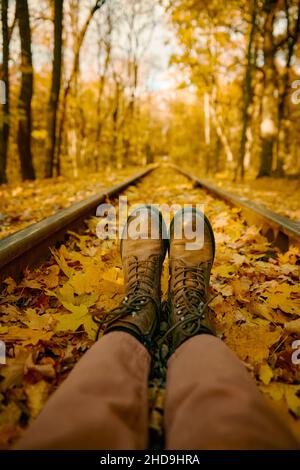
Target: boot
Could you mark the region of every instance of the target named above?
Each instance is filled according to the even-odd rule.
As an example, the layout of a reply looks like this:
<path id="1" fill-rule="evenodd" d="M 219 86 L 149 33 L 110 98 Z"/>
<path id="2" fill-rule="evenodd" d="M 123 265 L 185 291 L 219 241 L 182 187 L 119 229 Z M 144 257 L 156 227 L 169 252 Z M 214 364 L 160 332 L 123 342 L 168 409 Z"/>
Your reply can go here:
<path id="1" fill-rule="evenodd" d="M 172 333 L 173 350 L 177 348 L 186 340 L 201 333 L 214 334 L 214 330 L 210 318 L 210 313 L 208 308 L 209 298 L 208 294 L 210 275 L 215 253 L 215 242 L 212 228 L 207 218 L 199 211 L 193 208 L 189 208 L 177 212 L 170 226 L 170 231 L 169 235 L 170 241 L 169 254 L 170 258 L 169 311 L 169 322 L 170 328 L 167 334 Z M 197 222 L 203 226 L 203 236 L 198 244 L 187 238 L 187 230 L 196 230 Z"/>
<path id="2" fill-rule="evenodd" d="M 141 206 L 131 213 L 124 228 L 121 241 L 121 254 L 124 273 L 125 297 L 121 305 L 109 313 L 105 334 L 114 331 L 125 331 L 132 335 L 151 351 L 153 336 L 160 321 L 161 271 L 167 248 L 166 228 L 161 213 L 153 206 Z M 135 230 L 139 229 L 138 235 Z"/>

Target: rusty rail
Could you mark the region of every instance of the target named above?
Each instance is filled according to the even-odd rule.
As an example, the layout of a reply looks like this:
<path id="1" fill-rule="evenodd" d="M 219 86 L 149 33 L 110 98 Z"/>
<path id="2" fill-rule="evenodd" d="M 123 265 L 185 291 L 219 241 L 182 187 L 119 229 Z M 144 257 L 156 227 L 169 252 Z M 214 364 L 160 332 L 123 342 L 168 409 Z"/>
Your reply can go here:
<path id="1" fill-rule="evenodd" d="M 246 198 L 237 195 L 220 188 L 204 179 L 199 178 L 175 165 L 169 165 L 194 182 L 194 184 L 206 190 L 219 198 L 224 200 L 233 206 L 240 208 L 243 216 L 248 224 L 254 224 L 260 226 L 263 235 L 273 244 L 279 247 L 282 251 L 286 251 L 292 243 L 293 244 L 300 245 L 300 223 L 271 211 L 264 207 Z"/>
<path id="2" fill-rule="evenodd" d="M 40 264 L 50 253 L 48 248 L 65 239 L 67 231 L 78 229 L 83 226 L 84 221 L 91 215 L 95 215 L 97 206 L 107 198 L 116 195 L 125 189 L 130 185 L 134 184 L 155 169 L 158 165 L 151 165 L 130 177 L 123 182 L 113 186 L 72 205 L 21 230 L 16 232 L 0 241 L 0 281 L 9 276 L 17 278 L 25 267 Z"/>

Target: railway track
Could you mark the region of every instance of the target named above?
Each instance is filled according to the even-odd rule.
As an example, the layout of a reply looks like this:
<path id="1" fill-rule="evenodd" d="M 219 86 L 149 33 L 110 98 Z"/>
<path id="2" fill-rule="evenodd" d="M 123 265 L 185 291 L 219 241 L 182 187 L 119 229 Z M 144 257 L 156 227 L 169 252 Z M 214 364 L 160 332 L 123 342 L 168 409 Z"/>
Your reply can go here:
<path id="1" fill-rule="evenodd" d="M 172 167 L 193 181 L 195 185 L 206 190 L 216 197 L 226 201 L 232 206 L 240 208 L 242 214 L 248 224 L 260 225 L 262 234 L 274 245 L 279 247 L 282 251 L 286 251 L 291 244 L 299 244 L 300 236 L 300 223 L 292 220 L 286 217 L 276 213 L 244 197 L 242 197 L 220 188 L 204 179 L 201 179 L 175 165 Z"/>
<path id="2" fill-rule="evenodd" d="M 129 186 L 135 184 L 159 166 L 151 165 L 144 170 L 130 177 L 123 182 L 112 187 L 100 193 L 96 194 L 36 223 L 7 237 L 0 241 L 0 281 L 9 276 L 18 278 L 23 269 L 28 266 L 33 266 L 42 262 L 49 253 L 49 247 L 64 240 L 67 232 L 71 230 L 80 230 L 83 226 L 86 219 L 95 213 L 97 206 L 108 198 L 114 197 L 123 191 Z M 259 226 L 263 235 L 274 245 L 280 247 L 281 251 L 286 251 L 291 244 L 300 244 L 300 224 L 273 212 L 251 201 L 219 188 L 203 179 L 199 178 L 175 165 L 168 165 L 194 183 L 195 187 L 203 188 L 215 197 L 225 201 L 231 205 L 240 209 L 247 223 Z"/>
<path id="3" fill-rule="evenodd" d="M 0 281 L 9 276 L 14 278 L 18 278 L 23 269 L 28 266 L 33 266 L 42 262 L 49 254 L 49 247 L 64 240 L 66 233 L 70 230 L 80 230 L 84 225 L 84 221 L 90 216 L 95 215 L 97 206 L 108 198 L 112 197 L 120 193 L 130 185 L 134 184 L 155 169 L 158 165 L 151 165 L 139 172 L 128 178 L 123 182 L 113 186 L 84 200 L 76 203 L 67 208 L 61 210 L 55 214 L 45 218 L 38 222 L 29 226 L 22 230 L 16 232 L 0 241 Z"/>
<path id="4" fill-rule="evenodd" d="M 4 282 L 0 303 L 0 314 L 3 326 L 0 325 L 0 339 L 7 344 L 9 363 L 5 380 L 0 383 L 0 393 L 6 406 L 15 411 L 6 419 L 16 419 L 9 427 L 19 433 L 25 422 L 36 415 L 37 409 L 32 410 L 31 392 L 39 409 L 84 353 L 94 343 L 97 327 L 90 316 L 101 315 L 117 305 L 123 298 L 122 266 L 117 240 L 102 241 L 96 237 L 96 207 L 108 197 L 118 208 L 118 194 L 126 194 L 129 204 L 188 204 L 203 203 L 214 230 L 217 244 L 216 257 L 211 278 L 211 287 L 214 299 L 211 303 L 217 333 L 240 358 L 257 381 L 259 387 L 268 397 L 280 398 L 284 415 L 293 430 L 299 433 L 300 418 L 299 379 L 299 367 L 292 363 L 292 344 L 300 335 L 298 323 L 300 309 L 299 276 L 299 248 L 299 232 L 289 220 L 280 220 L 280 228 L 276 214 L 265 218 L 260 212 L 253 225 L 245 215 L 240 199 L 232 195 L 217 193 L 213 187 L 176 167 L 163 165 L 150 167 L 122 183 L 39 222 L 0 241 L 0 269 L 2 278 L 16 277 Z M 154 445 L 160 445 L 162 436 L 162 419 L 164 394 L 161 365 L 157 354 L 149 389 L 151 416 L 150 428 Z M 163 300 L 167 299 L 168 281 L 167 258 L 162 277 Z M 23 360 L 29 373 L 16 382 L 15 370 L 19 371 Z M 273 243 L 264 236 L 269 231 L 284 235 L 284 246 L 278 242 L 283 236 L 273 237 Z M 167 330 L 166 320 L 163 315 L 160 334 Z M 9 386 L 12 376 L 16 385 L 17 394 Z M 20 271 L 28 265 L 29 269 L 18 279 Z M 21 356 L 15 356 L 21 347 Z M 55 247 L 50 255 L 49 247 Z M 167 352 L 167 343 L 163 352 Z"/>

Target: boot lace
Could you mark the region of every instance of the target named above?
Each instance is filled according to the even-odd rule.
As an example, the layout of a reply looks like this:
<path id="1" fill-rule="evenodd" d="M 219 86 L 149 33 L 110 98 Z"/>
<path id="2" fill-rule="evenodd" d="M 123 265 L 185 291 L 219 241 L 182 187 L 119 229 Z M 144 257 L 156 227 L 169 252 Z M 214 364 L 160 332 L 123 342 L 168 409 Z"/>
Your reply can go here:
<path id="1" fill-rule="evenodd" d="M 175 329 L 180 329 L 184 337 L 190 337 L 201 331 L 204 333 L 212 334 L 212 331 L 202 323 L 205 318 L 205 312 L 209 304 L 215 297 L 205 300 L 206 296 L 206 277 L 205 270 L 209 263 L 205 262 L 197 266 L 176 266 L 174 274 L 174 285 L 173 290 L 175 307 L 177 311 L 177 316 L 180 316 L 180 320 L 170 327 L 161 340 L 161 345 Z"/>
<path id="2" fill-rule="evenodd" d="M 96 340 L 98 340 L 100 332 L 103 327 L 109 327 L 111 323 L 123 318 L 130 314 L 134 317 L 140 310 L 143 307 L 150 301 L 154 302 L 158 312 L 159 306 L 157 302 L 153 297 L 153 280 L 156 272 L 159 259 L 155 257 L 140 261 L 135 255 L 129 262 L 128 269 L 128 282 L 125 296 L 123 302 L 118 306 L 100 318 L 95 315 L 93 317 L 94 322 L 98 324 L 98 329 L 96 337 Z"/>

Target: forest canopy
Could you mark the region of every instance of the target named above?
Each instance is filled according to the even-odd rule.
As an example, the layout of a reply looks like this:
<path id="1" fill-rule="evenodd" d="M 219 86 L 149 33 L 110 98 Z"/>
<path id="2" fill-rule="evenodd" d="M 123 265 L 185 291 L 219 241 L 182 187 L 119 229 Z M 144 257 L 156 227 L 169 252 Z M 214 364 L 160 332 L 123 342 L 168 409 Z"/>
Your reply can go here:
<path id="1" fill-rule="evenodd" d="M 106 168 L 114 168 L 151 163 L 155 158 L 165 156 L 184 165 L 197 165 L 204 175 L 224 174 L 236 180 L 248 177 L 299 175 L 300 59 L 299 45 L 300 23 L 300 0 L 236 0 L 224 2 L 200 0 L 44 0 L 1 0 L 1 43 L 0 66 L 1 91 L 0 124 L 0 179 L 1 183 L 62 175 L 76 177 L 82 172 L 96 172 Z"/>

